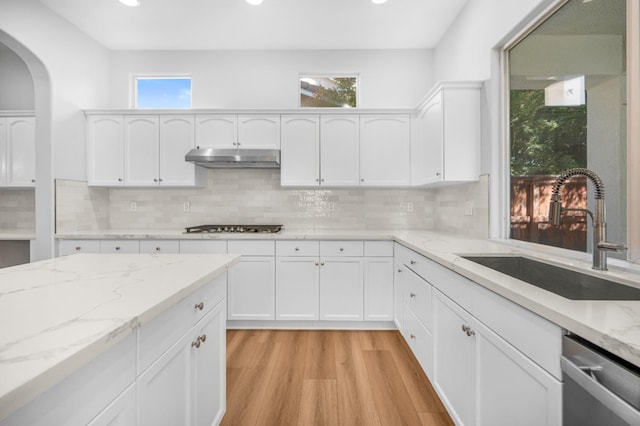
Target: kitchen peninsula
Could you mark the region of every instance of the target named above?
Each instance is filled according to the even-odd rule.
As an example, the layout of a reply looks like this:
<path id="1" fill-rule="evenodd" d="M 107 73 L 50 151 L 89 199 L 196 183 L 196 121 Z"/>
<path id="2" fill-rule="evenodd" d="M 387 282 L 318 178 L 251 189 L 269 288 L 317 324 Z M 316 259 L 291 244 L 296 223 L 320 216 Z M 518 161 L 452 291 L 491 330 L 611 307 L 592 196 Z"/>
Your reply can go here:
<path id="1" fill-rule="evenodd" d="M 172 415 L 180 414 L 188 418 L 211 417 L 209 424 L 224 415 L 225 391 L 225 349 L 226 271 L 240 259 L 234 255 L 128 255 L 78 254 L 0 270 L 0 424 L 99 424 L 128 415 L 163 416 L 163 409 L 148 410 L 145 404 L 150 401 L 166 401 Z M 199 354 L 205 352 L 209 361 L 205 369 L 200 369 Z M 203 407 L 197 402 L 204 397 L 217 402 Z M 144 420 L 151 425 L 155 417 Z M 178 397 L 184 389 L 184 398 Z"/>

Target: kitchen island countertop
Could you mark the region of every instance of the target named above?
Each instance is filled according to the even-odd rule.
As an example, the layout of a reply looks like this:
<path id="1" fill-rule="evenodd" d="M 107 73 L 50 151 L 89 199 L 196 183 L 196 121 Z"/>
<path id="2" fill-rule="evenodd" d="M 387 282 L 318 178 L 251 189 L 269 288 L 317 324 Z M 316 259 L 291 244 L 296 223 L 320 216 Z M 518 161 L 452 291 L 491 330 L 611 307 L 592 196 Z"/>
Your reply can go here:
<path id="1" fill-rule="evenodd" d="M 0 400 L 0 420 L 116 344 L 161 313 L 223 273 L 240 259 L 237 255 L 224 255 L 77 254 L 18 266 L 0 269 Z"/>

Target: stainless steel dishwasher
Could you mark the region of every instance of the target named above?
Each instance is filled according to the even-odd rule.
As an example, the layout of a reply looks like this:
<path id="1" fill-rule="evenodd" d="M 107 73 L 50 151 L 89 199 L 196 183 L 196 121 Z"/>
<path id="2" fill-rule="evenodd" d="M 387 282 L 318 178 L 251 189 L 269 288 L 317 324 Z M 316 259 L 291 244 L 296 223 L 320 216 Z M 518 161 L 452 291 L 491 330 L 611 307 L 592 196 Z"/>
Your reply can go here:
<path id="1" fill-rule="evenodd" d="M 569 335 L 563 337 L 563 356 L 561 360 L 564 381 L 563 394 L 563 426 L 610 426 L 627 425 L 640 426 L 640 368 L 626 362 L 577 336 Z"/>

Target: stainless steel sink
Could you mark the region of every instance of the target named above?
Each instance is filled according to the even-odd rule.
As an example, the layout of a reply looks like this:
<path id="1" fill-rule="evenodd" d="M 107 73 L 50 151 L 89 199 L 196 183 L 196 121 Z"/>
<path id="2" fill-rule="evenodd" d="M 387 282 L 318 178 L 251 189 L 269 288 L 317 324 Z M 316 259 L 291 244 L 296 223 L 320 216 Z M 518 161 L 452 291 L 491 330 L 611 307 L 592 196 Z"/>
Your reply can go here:
<path id="1" fill-rule="evenodd" d="M 462 256 L 463 258 L 523 281 L 566 298 L 576 300 L 640 300 L 640 289 L 590 275 L 574 271 L 524 257 L 512 256 Z"/>

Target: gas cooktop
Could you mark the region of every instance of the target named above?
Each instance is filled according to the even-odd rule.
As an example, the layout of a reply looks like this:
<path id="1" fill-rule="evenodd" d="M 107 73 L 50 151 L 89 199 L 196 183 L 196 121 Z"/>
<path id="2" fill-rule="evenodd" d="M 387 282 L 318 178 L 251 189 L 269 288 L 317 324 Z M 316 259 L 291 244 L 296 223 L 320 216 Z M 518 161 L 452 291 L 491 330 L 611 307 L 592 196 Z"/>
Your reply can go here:
<path id="1" fill-rule="evenodd" d="M 236 224 L 232 225 L 202 225 L 185 228 L 187 233 L 277 233 L 282 229 L 283 225 L 239 225 Z"/>

